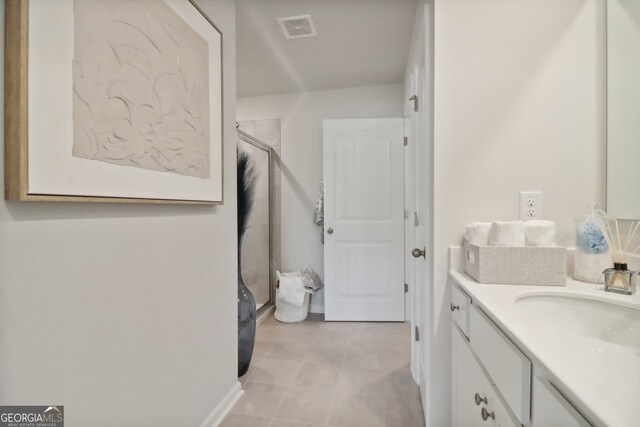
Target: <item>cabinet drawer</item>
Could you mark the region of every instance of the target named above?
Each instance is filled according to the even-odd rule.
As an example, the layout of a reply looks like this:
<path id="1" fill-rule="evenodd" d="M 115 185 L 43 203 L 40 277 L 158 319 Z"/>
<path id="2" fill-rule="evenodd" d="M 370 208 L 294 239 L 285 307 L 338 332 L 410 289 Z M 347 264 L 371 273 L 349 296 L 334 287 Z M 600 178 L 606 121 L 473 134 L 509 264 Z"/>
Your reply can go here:
<path id="1" fill-rule="evenodd" d="M 467 337 L 469 337 L 469 310 L 471 303 L 470 297 L 463 292 L 455 283 L 452 287 L 451 303 L 450 308 L 452 315 L 452 319 Z"/>
<path id="2" fill-rule="evenodd" d="M 520 427 L 520 423 L 516 421 L 506 408 L 501 398 L 472 352 L 460 329 L 453 326 L 453 393 L 452 418 L 454 427 Z"/>
<path id="3" fill-rule="evenodd" d="M 476 306 L 472 305 L 470 311 L 470 344 L 492 380 L 520 422 L 527 426 L 530 418 L 531 376 L 531 363 L 503 333 Z"/>
<path id="4" fill-rule="evenodd" d="M 545 378 L 535 377 L 533 386 L 532 419 L 532 425 L 535 427 L 554 427 L 558 426 L 569 427 L 588 427 L 590 425 L 578 412 Z"/>

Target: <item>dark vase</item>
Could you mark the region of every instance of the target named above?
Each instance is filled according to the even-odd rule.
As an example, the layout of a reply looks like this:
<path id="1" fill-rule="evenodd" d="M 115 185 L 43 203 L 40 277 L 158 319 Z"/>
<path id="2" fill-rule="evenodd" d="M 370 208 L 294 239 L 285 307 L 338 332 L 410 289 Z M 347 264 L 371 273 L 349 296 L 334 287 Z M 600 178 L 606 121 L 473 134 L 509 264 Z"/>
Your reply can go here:
<path id="1" fill-rule="evenodd" d="M 256 327 L 256 306 L 254 298 L 250 291 L 245 285 L 242 278 L 241 261 L 244 232 L 238 235 L 238 376 L 241 377 L 248 371 L 250 364 L 254 347 Z"/>

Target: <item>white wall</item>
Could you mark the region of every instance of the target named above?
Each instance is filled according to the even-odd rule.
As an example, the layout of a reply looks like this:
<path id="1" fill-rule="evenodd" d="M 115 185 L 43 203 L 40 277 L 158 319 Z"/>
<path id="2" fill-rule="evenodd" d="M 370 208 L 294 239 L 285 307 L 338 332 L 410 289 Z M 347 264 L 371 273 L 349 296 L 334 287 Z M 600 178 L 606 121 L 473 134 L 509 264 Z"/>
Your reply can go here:
<path id="1" fill-rule="evenodd" d="M 224 146 L 224 206 L 214 207 L 0 202 L 0 405 L 64 404 L 68 427 L 128 425 L 133 426 L 199 426 L 237 383 L 236 273 L 235 134 L 235 0 L 197 0 L 224 33 Z M 4 10 L 4 1 L 0 3 L 0 15 Z"/>
<path id="2" fill-rule="evenodd" d="M 589 202 L 602 199 L 603 137 L 601 54 L 598 43 L 603 31 L 599 23 L 601 0 L 436 0 L 434 20 L 434 186 L 434 264 L 433 293 L 431 302 L 433 321 L 431 367 L 434 394 L 431 398 L 432 426 L 450 425 L 450 320 L 447 246 L 461 244 L 463 225 L 474 220 L 518 220 L 518 192 L 523 189 L 544 191 L 545 217 L 557 221 L 559 244 L 573 245 L 574 219 L 582 213 Z"/>
<path id="3" fill-rule="evenodd" d="M 403 86 L 399 84 L 385 85 L 247 98 L 238 98 L 237 117 L 239 121 L 280 118 L 282 125 L 282 184 L 281 188 L 282 194 L 282 270 L 291 271 L 309 265 L 322 276 L 323 272 L 323 246 L 321 242 L 321 231 L 314 225 L 313 214 L 322 173 L 322 119 L 403 117 Z M 311 312 L 324 312 L 323 294 L 321 292 L 312 298 Z"/>

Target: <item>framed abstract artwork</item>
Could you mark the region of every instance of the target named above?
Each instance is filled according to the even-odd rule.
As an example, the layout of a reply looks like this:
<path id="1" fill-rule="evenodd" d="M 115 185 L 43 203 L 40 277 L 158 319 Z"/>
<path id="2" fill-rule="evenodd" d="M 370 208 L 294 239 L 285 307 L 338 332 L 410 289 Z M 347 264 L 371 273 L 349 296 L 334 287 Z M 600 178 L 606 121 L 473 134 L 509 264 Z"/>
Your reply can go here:
<path id="1" fill-rule="evenodd" d="M 5 195 L 8 200 L 28 201 L 217 204 L 223 203 L 222 33 L 192 0 L 7 0 L 5 14 Z"/>

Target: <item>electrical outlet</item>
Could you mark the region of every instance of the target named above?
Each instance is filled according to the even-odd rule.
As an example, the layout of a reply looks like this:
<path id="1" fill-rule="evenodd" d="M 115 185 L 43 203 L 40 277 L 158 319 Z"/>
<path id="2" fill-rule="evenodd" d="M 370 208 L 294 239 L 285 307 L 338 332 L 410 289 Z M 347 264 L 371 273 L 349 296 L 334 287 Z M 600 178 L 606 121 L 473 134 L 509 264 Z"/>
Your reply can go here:
<path id="1" fill-rule="evenodd" d="M 535 191 L 531 192 L 521 191 L 520 194 L 520 219 L 524 221 L 542 218 L 543 212 L 543 193 L 540 191 Z"/>

